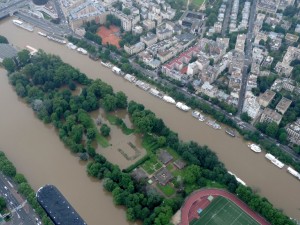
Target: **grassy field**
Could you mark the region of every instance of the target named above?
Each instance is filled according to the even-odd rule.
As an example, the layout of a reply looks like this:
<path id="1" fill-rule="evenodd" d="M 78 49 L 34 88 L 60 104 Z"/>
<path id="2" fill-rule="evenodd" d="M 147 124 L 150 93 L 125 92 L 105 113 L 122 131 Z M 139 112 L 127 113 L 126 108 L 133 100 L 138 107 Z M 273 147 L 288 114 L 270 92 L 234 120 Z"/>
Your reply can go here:
<path id="1" fill-rule="evenodd" d="M 191 225 L 204 225 L 202 224 L 209 225 L 258 225 L 260 224 L 253 219 L 236 205 L 234 203 L 227 199 L 222 197 L 216 197 L 209 206 L 200 213 L 200 219 L 192 222 Z"/>
<path id="2" fill-rule="evenodd" d="M 168 197 L 173 196 L 171 195 L 175 194 L 175 189 L 169 184 L 168 184 L 164 186 L 163 186 L 159 184 L 157 184 L 157 187 Z"/>

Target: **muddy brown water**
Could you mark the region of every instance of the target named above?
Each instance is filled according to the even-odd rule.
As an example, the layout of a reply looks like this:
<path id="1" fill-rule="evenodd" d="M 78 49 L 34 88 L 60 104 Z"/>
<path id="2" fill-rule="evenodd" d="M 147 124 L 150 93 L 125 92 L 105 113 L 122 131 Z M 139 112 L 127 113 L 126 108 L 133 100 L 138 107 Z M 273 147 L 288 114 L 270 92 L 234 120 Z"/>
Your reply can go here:
<path id="1" fill-rule="evenodd" d="M 91 60 L 86 56 L 81 55 L 64 46 L 50 41 L 34 32 L 28 32 L 12 24 L 11 19 L 1 20 L 0 27 L 0 34 L 6 36 L 11 43 L 21 48 L 29 45 L 35 48 L 40 48 L 49 53 L 58 55 L 66 62 L 79 69 L 91 78 L 100 78 L 109 84 L 117 91 L 124 91 L 130 100 L 134 100 L 143 104 L 154 112 L 158 117 L 162 118 L 171 129 L 179 133 L 179 137 L 184 141 L 193 140 L 200 144 L 209 146 L 218 156 L 221 161 L 225 164 L 226 168 L 234 173 L 263 196 L 267 197 L 274 206 L 281 209 L 291 217 L 300 219 L 300 182 L 286 172 L 286 168 L 280 169 L 276 167 L 264 158 L 264 153 L 256 154 L 250 150 L 241 138 L 232 138 L 225 134 L 224 130 L 214 130 L 203 123 L 197 121 L 192 117 L 190 112 L 186 113 L 179 110 L 173 105 L 164 102 L 152 96 L 112 73 L 110 70 Z M 6 77 L 1 76 L 0 84 L 1 96 L 0 94 L 1 113 L 0 122 L 1 126 L 0 145 L 21 172 L 25 174 L 35 189 L 46 183 L 53 183 L 60 188 L 74 206 L 89 224 L 100 224 L 96 221 L 103 221 L 101 224 L 127 224 L 124 211 L 113 206 L 111 196 L 105 193 L 99 183 L 91 181 L 86 175 L 84 166 L 79 163 L 77 158 L 71 156 L 60 141 L 53 129 L 44 125 L 34 117 L 32 110 L 23 103 L 19 101 L 9 84 Z"/>

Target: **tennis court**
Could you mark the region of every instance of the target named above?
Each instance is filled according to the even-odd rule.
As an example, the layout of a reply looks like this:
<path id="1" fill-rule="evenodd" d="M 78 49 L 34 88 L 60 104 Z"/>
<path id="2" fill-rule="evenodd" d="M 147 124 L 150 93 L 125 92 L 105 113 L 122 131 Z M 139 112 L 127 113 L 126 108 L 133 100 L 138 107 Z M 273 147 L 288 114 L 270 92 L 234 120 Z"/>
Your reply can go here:
<path id="1" fill-rule="evenodd" d="M 217 197 L 210 203 L 208 207 L 203 210 L 200 214 L 200 218 L 191 222 L 191 225 L 260 225 L 259 223 L 252 218 L 234 203 L 227 199 L 221 196 Z"/>

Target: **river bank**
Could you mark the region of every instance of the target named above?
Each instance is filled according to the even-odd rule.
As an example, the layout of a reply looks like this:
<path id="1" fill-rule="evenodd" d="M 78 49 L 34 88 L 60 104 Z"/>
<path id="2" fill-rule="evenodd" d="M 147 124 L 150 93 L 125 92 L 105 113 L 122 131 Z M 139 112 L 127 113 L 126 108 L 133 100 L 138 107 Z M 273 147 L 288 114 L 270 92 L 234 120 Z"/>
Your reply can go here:
<path id="1" fill-rule="evenodd" d="M 297 194 L 300 187 L 299 181 L 290 176 L 286 171 L 280 170 L 269 164 L 265 159 L 263 155 L 256 155 L 247 147 L 245 142 L 240 139 L 232 139 L 223 132 L 217 131 L 210 128 L 206 125 L 195 121 L 190 114 L 178 110 L 171 105 L 169 105 L 133 86 L 121 78 L 116 76 L 109 70 L 101 66 L 99 62 L 95 62 L 66 48 L 42 38 L 35 33 L 26 33 L 26 31 L 18 30 L 7 20 L 0 24 L 0 33 L 5 34 L 12 43 L 22 48 L 29 44 L 36 48 L 42 48 L 47 52 L 59 55 L 63 60 L 84 72 L 91 78 L 99 78 L 113 86 L 114 89 L 123 91 L 131 99 L 143 103 L 146 107 L 151 109 L 156 115 L 164 120 L 167 126 L 179 133 L 179 137 L 185 141 L 194 140 L 203 145 L 207 145 L 216 152 L 221 161 L 225 164 L 228 169 L 236 174 L 250 186 L 257 190 L 261 195 L 265 196 L 277 207 L 282 209 L 290 216 L 296 218 L 300 218 L 299 208 L 300 196 Z M 66 159 L 66 162 L 77 161 L 74 158 Z M 19 155 L 15 153 L 14 160 L 18 160 Z M 49 179 L 53 179 L 54 174 L 48 174 Z M 31 169 L 24 167 L 27 171 Z M 15 118 L 13 120 L 17 121 L 19 119 Z M 284 195 L 284 193 L 289 193 L 289 195 Z M 40 122 L 36 120 L 35 124 Z M 82 178 L 84 181 L 88 178 Z M 36 129 L 35 126 L 31 129 Z M 32 179 L 38 179 L 33 177 Z"/>

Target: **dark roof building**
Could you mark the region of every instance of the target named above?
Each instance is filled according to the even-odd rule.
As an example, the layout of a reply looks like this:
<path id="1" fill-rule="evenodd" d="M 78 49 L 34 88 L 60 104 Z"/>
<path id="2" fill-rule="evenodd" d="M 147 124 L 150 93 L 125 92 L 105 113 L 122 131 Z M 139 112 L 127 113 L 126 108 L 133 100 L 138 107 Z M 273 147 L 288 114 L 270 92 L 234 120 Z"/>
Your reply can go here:
<path id="1" fill-rule="evenodd" d="M 140 168 L 136 168 L 131 174 L 131 175 L 135 180 L 139 181 L 143 179 L 146 179 L 148 177 L 144 170 Z"/>
<path id="2" fill-rule="evenodd" d="M 69 203 L 66 199 L 55 186 L 51 185 L 45 185 L 45 186 L 39 189 L 36 194 L 38 202 L 47 213 L 55 225 L 87 225 L 84 221 L 71 205 Z"/>
<path id="3" fill-rule="evenodd" d="M 170 172 L 170 171 L 165 168 L 160 169 L 158 172 L 157 171 L 154 175 L 155 180 L 161 184 L 161 185 L 165 185 L 173 179 L 173 175 Z"/>
<path id="4" fill-rule="evenodd" d="M 177 160 L 173 163 L 178 169 L 183 169 L 186 165 L 187 164 L 183 161 L 179 159 Z"/>
<path id="5" fill-rule="evenodd" d="M 0 63 L 2 63 L 5 58 L 12 58 L 17 56 L 17 51 L 14 47 L 9 44 L 0 43 Z"/>
<path id="6" fill-rule="evenodd" d="M 166 150 L 161 150 L 159 153 L 158 157 L 160 161 L 164 164 L 166 164 L 170 162 L 173 158 L 173 156 L 169 154 Z"/>

